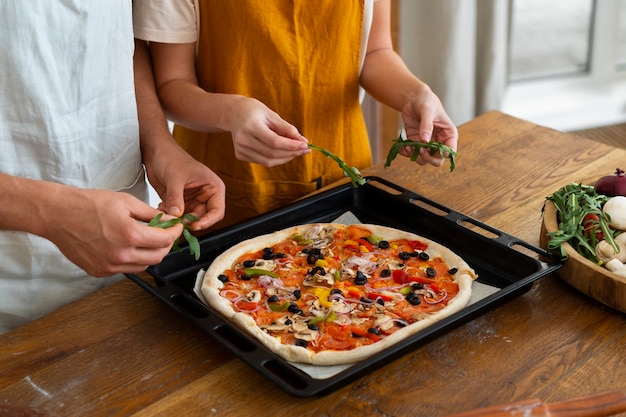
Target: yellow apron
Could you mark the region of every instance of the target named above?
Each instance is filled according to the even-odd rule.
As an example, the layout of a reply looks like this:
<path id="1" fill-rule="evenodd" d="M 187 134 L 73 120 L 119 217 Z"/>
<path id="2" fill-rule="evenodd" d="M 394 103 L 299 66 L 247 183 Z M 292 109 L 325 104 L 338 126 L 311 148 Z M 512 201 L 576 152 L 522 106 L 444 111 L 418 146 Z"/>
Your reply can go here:
<path id="1" fill-rule="evenodd" d="M 348 165 L 363 169 L 371 164 L 371 152 L 359 100 L 359 68 L 360 40 L 363 21 L 363 0 L 286 0 L 262 1 L 256 0 L 218 1 L 200 0 L 200 31 L 198 45 L 197 69 L 200 86 L 210 92 L 239 94 L 258 99 L 296 127 L 312 143 L 327 149 L 340 156 Z M 334 161 L 317 151 L 273 168 L 235 160 L 231 133 L 200 133 L 176 125 L 175 136 L 184 149 L 218 173 L 227 186 L 226 218 L 216 226 L 222 227 L 288 204 L 320 187 L 343 177 L 343 172 Z"/>

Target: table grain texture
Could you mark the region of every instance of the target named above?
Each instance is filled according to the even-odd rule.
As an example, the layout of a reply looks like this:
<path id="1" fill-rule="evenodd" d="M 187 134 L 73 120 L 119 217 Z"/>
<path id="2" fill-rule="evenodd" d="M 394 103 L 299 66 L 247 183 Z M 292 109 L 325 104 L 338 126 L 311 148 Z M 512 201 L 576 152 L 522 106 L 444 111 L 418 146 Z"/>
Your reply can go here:
<path id="1" fill-rule="evenodd" d="M 287 394 L 161 302 L 126 279 L 0 337 L 0 415 L 85 416 L 386 416 L 439 416 L 532 398 L 550 403 L 610 390 L 626 390 L 626 314 L 609 308 L 570 287 L 554 274 L 537 280 L 530 291 L 465 324 L 323 397 L 299 398 Z M 543 127 L 494 111 L 483 115 L 459 127 L 460 137 L 456 171 L 443 167 L 420 167 L 400 157 L 386 170 L 381 163 L 365 170 L 363 174 L 381 177 L 538 246 L 542 207 L 546 196 L 569 182 L 590 181 L 626 165 L 626 151 Z"/>

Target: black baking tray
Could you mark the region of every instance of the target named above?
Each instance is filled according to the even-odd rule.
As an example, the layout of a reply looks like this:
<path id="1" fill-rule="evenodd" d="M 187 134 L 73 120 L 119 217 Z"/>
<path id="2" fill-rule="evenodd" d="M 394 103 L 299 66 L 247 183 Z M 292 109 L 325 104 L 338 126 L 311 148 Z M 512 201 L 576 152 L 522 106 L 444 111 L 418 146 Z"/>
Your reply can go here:
<path id="1" fill-rule="evenodd" d="M 301 200 L 289 206 L 204 236 L 200 239 L 201 255 L 197 262 L 182 245 L 183 252 L 171 251 L 160 264 L 148 268 L 143 278 L 134 274 L 126 274 L 130 279 L 177 311 L 181 316 L 197 325 L 243 361 L 292 395 L 302 397 L 326 394 L 382 366 L 425 343 L 529 290 L 534 281 L 560 268 L 563 263 L 546 251 L 483 223 L 378 177 L 367 177 L 364 185 L 355 188 L 349 183 Z M 324 377 L 304 371 L 276 355 L 199 300 L 193 290 L 198 270 L 208 267 L 214 258 L 230 247 L 243 240 L 295 225 L 318 222 L 331 222 L 347 212 L 352 213 L 360 222 L 384 225 L 410 231 L 445 245 L 462 257 L 479 274 L 478 282 L 495 287 L 495 292 L 364 361 L 351 365 Z"/>

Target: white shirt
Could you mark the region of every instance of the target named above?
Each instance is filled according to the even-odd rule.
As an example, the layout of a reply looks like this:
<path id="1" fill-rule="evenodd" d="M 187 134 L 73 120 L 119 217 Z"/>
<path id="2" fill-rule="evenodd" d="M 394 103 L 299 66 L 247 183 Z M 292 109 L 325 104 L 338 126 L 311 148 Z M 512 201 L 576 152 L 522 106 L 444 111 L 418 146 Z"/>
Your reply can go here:
<path id="1" fill-rule="evenodd" d="M 0 6 L 0 92 L 0 172 L 16 176 L 57 182 L 79 187 L 129 191 L 146 201 L 147 196 L 138 138 L 138 126 L 134 87 L 132 59 L 133 53 L 132 9 L 131 0 L 30 0 L 2 2 Z M 36 236 L 20 232 L 0 231 L 0 333 L 55 309 L 119 278 L 99 279 L 91 277 L 64 257 L 52 243 Z"/>

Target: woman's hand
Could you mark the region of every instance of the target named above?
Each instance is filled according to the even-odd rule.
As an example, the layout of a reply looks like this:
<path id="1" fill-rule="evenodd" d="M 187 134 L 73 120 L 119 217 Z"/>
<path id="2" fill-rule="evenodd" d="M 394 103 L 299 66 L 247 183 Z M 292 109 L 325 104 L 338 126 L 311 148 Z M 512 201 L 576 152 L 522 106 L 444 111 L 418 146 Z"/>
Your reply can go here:
<path id="1" fill-rule="evenodd" d="M 429 88 L 425 88 L 421 93 L 406 103 L 402 111 L 402 117 L 406 131 L 407 139 L 427 143 L 432 140 L 443 143 L 456 151 L 458 142 L 458 130 L 446 113 L 439 99 Z M 421 165 L 430 164 L 438 167 L 443 164 L 444 159 L 439 153 L 431 154 L 427 149 L 422 148 L 416 162 Z M 399 153 L 410 158 L 414 148 L 406 147 Z"/>
<path id="2" fill-rule="evenodd" d="M 264 104 L 256 99 L 239 96 L 233 103 L 229 118 L 236 158 L 243 161 L 257 163 L 267 167 L 271 167 L 283 164 L 299 156 L 309 153 L 308 140 L 299 132 L 297 128 L 286 121 Z"/>
<path id="3" fill-rule="evenodd" d="M 225 212 L 225 186 L 222 180 L 210 169 L 190 156 L 170 137 L 169 140 L 162 141 L 158 152 L 153 153 L 149 160 L 145 160 L 148 178 L 151 184 L 162 200 L 158 208 L 171 216 L 180 217 L 184 213 L 190 213 L 199 219 L 190 226 L 192 230 L 204 230 L 222 219 Z"/>

